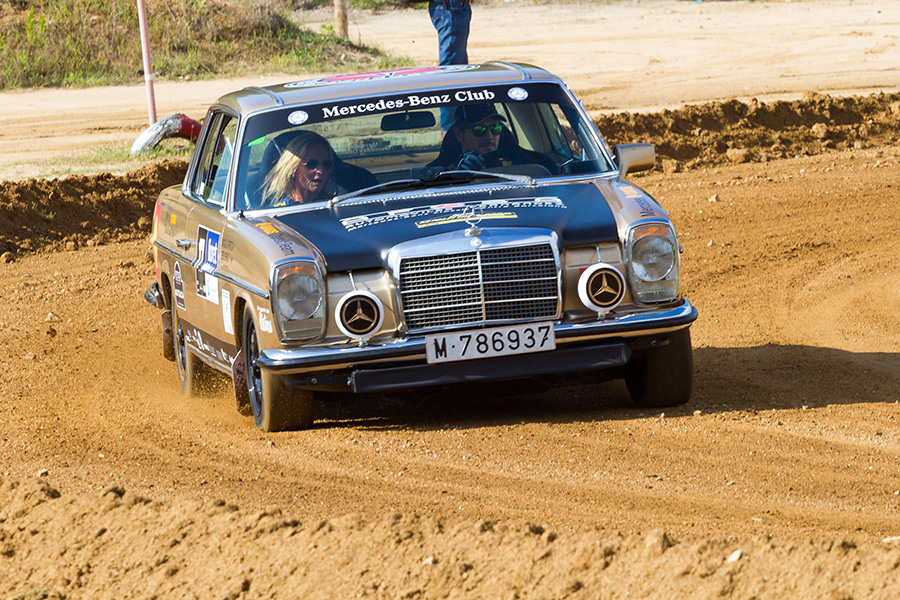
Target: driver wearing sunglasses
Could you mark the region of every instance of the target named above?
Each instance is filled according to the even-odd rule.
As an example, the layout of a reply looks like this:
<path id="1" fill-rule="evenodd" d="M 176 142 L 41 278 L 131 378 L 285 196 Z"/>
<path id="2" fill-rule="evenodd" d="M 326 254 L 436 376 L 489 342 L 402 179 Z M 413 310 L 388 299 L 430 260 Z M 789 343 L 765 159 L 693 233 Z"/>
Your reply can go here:
<path id="1" fill-rule="evenodd" d="M 505 118 L 496 111 L 493 105 L 464 105 L 459 107 L 456 112 L 457 119 L 453 127 L 453 132 L 461 148 L 461 155 L 454 165 L 456 169 L 465 170 L 481 170 L 485 165 L 485 155 L 498 150 L 499 146 L 500 136 L 504 129 Z"/>

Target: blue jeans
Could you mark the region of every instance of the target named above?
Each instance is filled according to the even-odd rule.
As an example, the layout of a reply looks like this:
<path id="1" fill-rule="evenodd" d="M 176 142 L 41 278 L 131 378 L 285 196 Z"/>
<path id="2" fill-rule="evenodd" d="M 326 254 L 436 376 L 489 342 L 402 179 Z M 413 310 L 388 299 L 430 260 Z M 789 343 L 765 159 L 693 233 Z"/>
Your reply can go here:
<path id="1" fill-rule="evenodd" d="M 428 7 L 432 22 L 438 34 L 439 56 L 439 65 L 468 64 L 467 46 L 471 17 L 471 8 L 468 2 L 461 0 L 432 0 Z"/>
<path id="2" fill-rule="evenodd" d="M 471 17 L 471 8 L 469 3 L 462 0 L 432 0 L 428 7 L 432 22 L 438 34 L 439 60 L 440 65 L 468 64 L 467 46 Z M 441 108 L 441 128 L 447 132 L 454 122 L 454 113 L 452 109 Z"/>

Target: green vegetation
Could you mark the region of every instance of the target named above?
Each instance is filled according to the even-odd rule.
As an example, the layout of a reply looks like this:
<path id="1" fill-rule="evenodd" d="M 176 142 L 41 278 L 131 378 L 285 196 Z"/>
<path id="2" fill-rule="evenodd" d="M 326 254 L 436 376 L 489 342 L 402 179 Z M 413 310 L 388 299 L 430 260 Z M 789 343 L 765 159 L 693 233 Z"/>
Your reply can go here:
<path id="1" fill-rule="evenodd" d="M 193 144 L 185 139 L 173 138 L 160 141 L 160 145 L 134 156 L 130 156 L 130 145 L 98 145 L 82 152 L 51 156 L 40 162 L 40 171 L 43 177 L 64 177 L 70 175 L 94 174 L 105 171 L 118 173 L 135 170 L 146 164 L 159 162 L 165 159 L 178 159 L 186 162 L 190 160 Z M 14 162 L 9 169 L 14 174 L 19 165 Z"/>
<path id="2" fill-rule="evenodd" d="M 386 68 L 406 62 L 386 57 L 378 50 L 352 43 L 348 40 L 310 31 L 290 19 L 291 0 L 162 0 L 147 2 L 152 64 L 157 77 L 174 79 L 229 76 L 265 71 L 306 72 L 342 72 Z M 144 78 L 136 0 L 0 0 L 0 89 L 49 86 L 87 86 L 138 82 Z"/>

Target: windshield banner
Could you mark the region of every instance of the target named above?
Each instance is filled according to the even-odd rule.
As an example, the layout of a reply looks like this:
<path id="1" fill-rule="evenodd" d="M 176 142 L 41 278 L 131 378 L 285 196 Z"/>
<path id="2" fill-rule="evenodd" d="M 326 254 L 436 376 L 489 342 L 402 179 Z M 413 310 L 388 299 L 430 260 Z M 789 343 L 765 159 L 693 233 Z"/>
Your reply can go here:
<path id="1" fill-rule="evenodd" d="M 292 126 L 332 121 L 340 119 L 402 111 L 426 110 L 436 108 L 452 108 L 460 105 L 475 104 L 522 102 L 568 103 L 562 90 L 558 85 L 545 83 L 523 83 L 512 86 L 480 86 L 460 89 L 416 91 L 378 98 L 360 98 L 298 107 L 267 113 L 251 120 L 248 124 L 246 139 L 253 139 L 285 128 L 285 124 Z"/>

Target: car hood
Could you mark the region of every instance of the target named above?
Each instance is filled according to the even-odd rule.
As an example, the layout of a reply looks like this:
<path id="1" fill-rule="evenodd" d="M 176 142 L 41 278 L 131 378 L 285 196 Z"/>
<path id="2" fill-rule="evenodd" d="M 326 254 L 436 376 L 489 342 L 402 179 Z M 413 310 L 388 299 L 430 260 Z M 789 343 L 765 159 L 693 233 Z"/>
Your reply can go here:
<path id="1" fill-rule="evenodd" d="M 355 198 L 330 207 L 325 206 L 278 215 L 275 219 L 295 231 L 318 249 L 324 257 L 328 271 L 336 271 L 387 266 L 387 257 L 391 248 L 399 243 L 454 231 L 462 231 L 477 223 L 478 228 L 531 227 L 555 230 L 561 247 L 576 245 L 619 241 L 615 217 L 594 181 L 541 186 L 504 185 L 474 188 L 470 187 Z"/>

